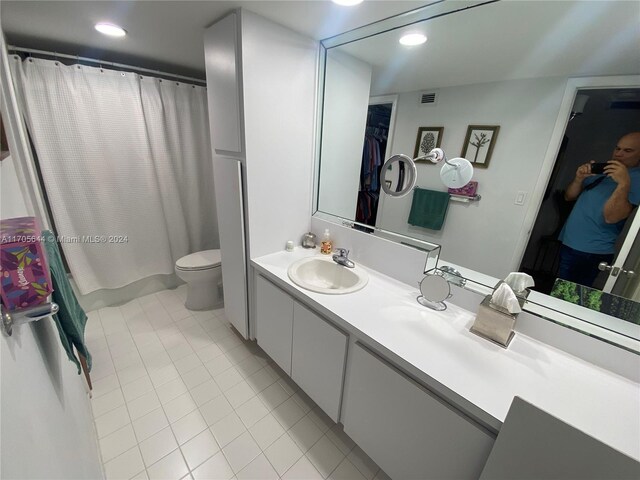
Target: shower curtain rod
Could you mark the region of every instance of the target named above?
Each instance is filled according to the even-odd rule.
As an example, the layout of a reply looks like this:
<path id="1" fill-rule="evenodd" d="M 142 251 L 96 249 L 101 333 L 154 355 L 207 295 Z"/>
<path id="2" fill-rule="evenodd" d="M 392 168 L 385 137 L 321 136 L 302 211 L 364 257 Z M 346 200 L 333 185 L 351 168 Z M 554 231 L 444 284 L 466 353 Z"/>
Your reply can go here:
<path id="1" fill-rule="evenodd" d="M 136 72 L 141 72 L 158 75 L 165 77 L 175 78 L 206 85 L 206 81 L 201 79 L 164 72 L 157 70 L 148 69 L 131 65 L 124 64 L 85 57 L 71 55 L 34 49 L 12 46 L 8 46 L 7 49 L 10 52 L 20 52 L 57 58 L 62 58 L 98 64 L 99 65 L 105 65 L 132 70 Z"/>

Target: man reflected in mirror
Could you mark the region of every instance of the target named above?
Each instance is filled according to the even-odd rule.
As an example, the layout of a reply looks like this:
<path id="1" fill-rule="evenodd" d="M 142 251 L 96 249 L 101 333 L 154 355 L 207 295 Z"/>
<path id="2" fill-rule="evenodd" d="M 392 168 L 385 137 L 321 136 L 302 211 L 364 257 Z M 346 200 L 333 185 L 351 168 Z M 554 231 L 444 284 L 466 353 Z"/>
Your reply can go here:
<path id="1" fill-rule="evenodd" d="M 604 173 L 598 174 L 592 172 L 593 161 L 583 164 L 577 169 L 575 177 L 567 187 L 564 194 L 565 200 L 576 202 L 560 234 L 561 247 L 558 277 L 586 286 L 592 286 L 597 275 L 599 263 L 604 262 L 611 264 L 614 257 L 616 240 L 624 226 L 625 221 L 640 202 L 640 132 L 633 132 L 625 135 L 620 139 L 614 149 L 612 158 L 604 165 Z"/>

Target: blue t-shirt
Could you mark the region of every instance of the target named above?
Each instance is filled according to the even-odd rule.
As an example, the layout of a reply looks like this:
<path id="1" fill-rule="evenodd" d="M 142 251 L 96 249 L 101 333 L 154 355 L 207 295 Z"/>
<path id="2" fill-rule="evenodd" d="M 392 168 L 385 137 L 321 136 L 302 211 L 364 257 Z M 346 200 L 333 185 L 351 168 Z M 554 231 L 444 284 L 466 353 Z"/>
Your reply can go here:
<path id="1" fill-rule="evenodd" d="M 615 242 L 625 223 L 625 219 L 613 224 L 607 224 L 604 219 L 603 210 L 605 204 L 618 185 L 611 177 L 606 177 L 596 186 L 590 190 L 581 193 L 559 237 L 563 244 L 578 251 L 597 254 L 611 254 L 615 252 Z M 631 178 L 631 185 L 628 197 L 629 202 L 634 205 L 640 204 L 640 167 L 629 169 L 629 174 Z M 582 186 L 586 187 L 602 176 L 594 176 L 585 178 Z"/>

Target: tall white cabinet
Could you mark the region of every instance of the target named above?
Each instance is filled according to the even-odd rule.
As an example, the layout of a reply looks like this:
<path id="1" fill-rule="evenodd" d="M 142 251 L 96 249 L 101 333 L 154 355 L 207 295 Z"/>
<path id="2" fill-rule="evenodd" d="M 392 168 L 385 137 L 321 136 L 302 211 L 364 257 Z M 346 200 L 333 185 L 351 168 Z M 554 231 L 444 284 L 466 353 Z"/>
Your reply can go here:
<path id="1" fill-rule="evenodd" d="M 309 228 L 311 212 L 318 43 L 310 39 L 246 10 L 240 9 L 230 13 L 206 29 L 204 37 L 209 113 L 214 169 L 214 184 L 220 235 L 225 312 L 232 325 L 246 338 L 254 338 L 249 301 L 254 298 L 248 270 L 248 260 L 283 249 L 287 240 L 297 240 Z"/>

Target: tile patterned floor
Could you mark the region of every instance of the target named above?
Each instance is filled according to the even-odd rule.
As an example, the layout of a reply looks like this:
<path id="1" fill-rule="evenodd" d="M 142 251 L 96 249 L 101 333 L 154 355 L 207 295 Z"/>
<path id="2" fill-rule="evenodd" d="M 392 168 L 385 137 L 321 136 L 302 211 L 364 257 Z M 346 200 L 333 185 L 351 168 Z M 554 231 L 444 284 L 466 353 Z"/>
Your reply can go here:
<path id="1" fill-rule="evenodd" d="M 279 369 L 254 342 L 244 341 L 231 327 L 222 309 L 194 313 L 183 306 L 186 290 L 183 286 L 173 290 L 167 290 L 139 298 L 119 307 L 109 307 L 90 312 L 86 332 L 87 342 L 93 357 L 92 377 L 94 386 L 92 405 L 107 479 L 169 479 L 300 480 L 324 479 L 341 480 L 388 480 L 386 474 Z"/>

